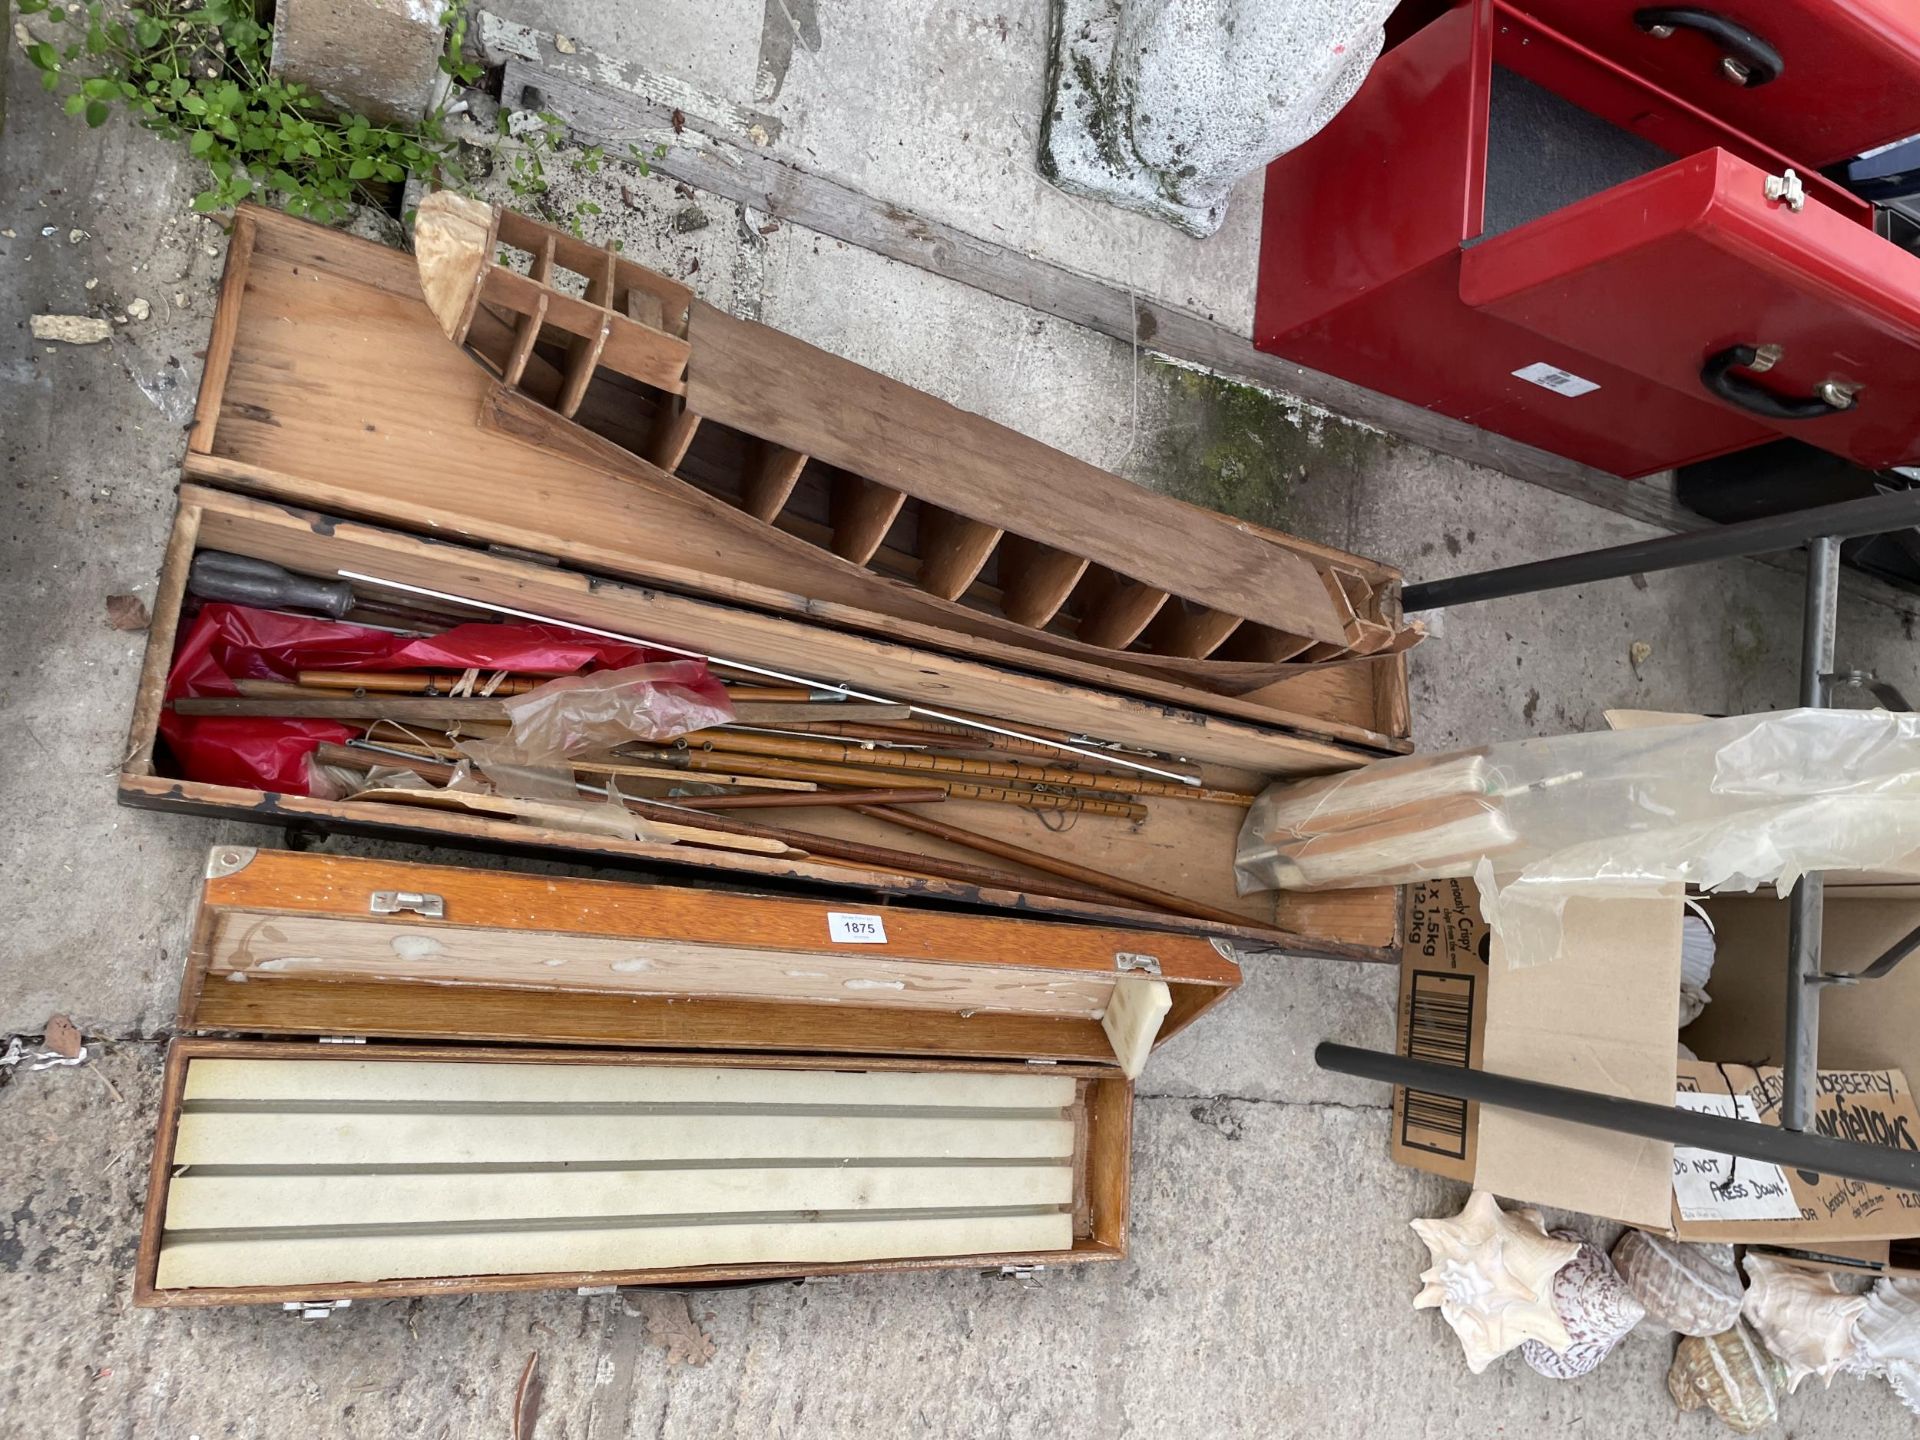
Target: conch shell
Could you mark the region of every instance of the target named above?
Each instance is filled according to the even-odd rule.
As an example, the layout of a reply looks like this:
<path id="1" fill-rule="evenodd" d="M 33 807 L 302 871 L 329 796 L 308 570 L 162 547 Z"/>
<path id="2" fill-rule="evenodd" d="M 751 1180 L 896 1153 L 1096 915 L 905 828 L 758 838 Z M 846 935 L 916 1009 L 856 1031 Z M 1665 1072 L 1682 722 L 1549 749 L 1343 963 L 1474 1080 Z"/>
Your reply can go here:
<path id="1" fill-rule="evenodd" d="M 1422 1274 L 1423 1288 L 1414 1300 L 1415 1308 L 1437 1308 L 1459 1337 L 1471 1372 L 1480 1374 L 1499 1356 L 1529 1340 L 1539 1340 L 1553 1351 L 1564 1351 L 1573 1340 L 1553 1307 L 1552 1288 L 1555 1275 L 1579 1255 L 1580 1242 L 1549 1238 L 1538 1210 L 1502 1211 L 1491 1192 L 1475 1191 L 1457 1217 L 1412 1220 L 1411 1225 L 1427 1247 L 1434 1264 Z"/>
<path id="2" fill-rule="evenodd" d="M 1854 1323 L 1855 1357 L 1848 1367 L 1883 1375 L 1909 1410 L 1920 1416 L 1920 1280 L 1884 1277 L 1876 1281 Z"/>
<path id="3" fill-rule="evenodd" d="M 1654 1321 L 1688 1336 L 1715 1336 L 1731 1328 L 1741 1313 L 1743 1289 L 1730 1246 L 1694 1244 L 1666 1239 L 1637 1230 L 1628 1230 L 1615 1245 L 1611 1258 L 1624 1282 Z"/>
<path id="4" fill-rule="evenodd" d="M 1668 1389 L 1676 1405 L 1684 1412 L 1705 1406 L 1727 1426 L 1743 1436 L 1761 1429 L 1778 1419 L 1778 1388 L 1785 1383 L 1785 1369 L 1776 1357 L 1767 1352 L 1745 1322 L 1738 1322 L 1730 1329 L 1714 1336 L 1682 1338 L 1668 1376 Z"/>
<path id="5" fill-rule="evenodd" d="M 1751 1282 L 1741 1312 L 1768 1348 L 1786 1364 L 1790 1394 L 1810 1375 L 1819 1375 L 1826 1384 L 1856 1355 L 1855 1321 L 1867 1308 L 1867 1297 L 1843 1290 L 1833 1275 L 1801 1269 L 1751 1250 L 1745 1257 L 1746 1272 Z"/>
<path id="6" fill-rule="evenodd" d="M 1550 1236 L 1579 1244 L 1577 1257 L 1555 1274 L 1552 1284 L 1553 1307 L 1572 1340 L 1564 1352 L 1557 1352 L 1538 1340 L 1530 1340 L 1521 1346 L 1522 1358 L 1529 1367 L 1548 1378 L 1571 1379 L 1595 1369 L 1646 1314 L 1645 1309 L 1627 1288 L 1604 1251 L 1569 1230 L 1553 1230 Z"/>

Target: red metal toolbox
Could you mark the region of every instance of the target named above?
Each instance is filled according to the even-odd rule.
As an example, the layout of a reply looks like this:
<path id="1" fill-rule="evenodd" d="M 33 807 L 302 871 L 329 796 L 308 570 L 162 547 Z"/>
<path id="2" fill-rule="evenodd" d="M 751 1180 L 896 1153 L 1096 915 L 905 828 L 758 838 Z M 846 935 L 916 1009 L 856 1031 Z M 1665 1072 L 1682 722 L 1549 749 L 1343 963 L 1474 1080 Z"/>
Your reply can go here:
<path id="1" fill-rule="evenodd" d="M 1913 315 L 1920 309 L 1920 259 L 1873 234 L 1872 207 L 1806 168 L 1777 200 L 1766 192 L 1795 166 L 1787 157 L 1499 0 L 1476 0 L 1451 9 L 1382 57 L 1356 99 L 1320 134 L 1269 170 L 1254 338 L 1261 348 L 1604 469 L 1636 476 L 1791 434 L 1876 466 L 1920 457 L 1915 431 L 1894 415 L 1915 375 Z M 1804 403 L 1827 381 L 1848 414 Z M 1762 369 L 1774 353 L 1780 351 L 1773 375 L 1736 363 L 1747 346 Z M 1688 218 L 1684 205 L 1713 196 L 1714 213 Z M 1642 214 L 1638 200 L 1657 195 L 1676 209 Z M 1656 251 L 1683 269 L 1659 275 Z"/>
<path id="2" fill-rule="evenodd" d="M 1694 6 L 1653 6 L 1638 0 L 1527 0 L 1522 8 L 1577 43 L 1807 164 L 1825 166 L 1920 131 L 1920 7 L 1911 0 L 1717 0 Z"/>

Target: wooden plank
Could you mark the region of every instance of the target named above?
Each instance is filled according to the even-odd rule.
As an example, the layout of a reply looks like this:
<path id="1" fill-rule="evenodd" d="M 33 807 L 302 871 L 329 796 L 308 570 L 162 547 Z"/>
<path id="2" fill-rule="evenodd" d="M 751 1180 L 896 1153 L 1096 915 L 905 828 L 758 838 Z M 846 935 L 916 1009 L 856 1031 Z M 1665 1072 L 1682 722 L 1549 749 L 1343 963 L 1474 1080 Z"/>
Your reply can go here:
<path id="1" fill-rule="evenodd" d="M 1002 606 L 1009 620 L 1038 629 L 1050 623 L 1064 605 L 1091 563 L 1083 556 L 1057 549 L 1019 535 L 1007 534 L 1000 545 L 999 574 Z"/>
<path id="2" fill-rule="evenodd" d="M 401 925 L 241 910 L 223 918 L 213 938 L 208 970 L 215 979 L 293 973 L 312 978 L 360 976 L 438 984 L 525 986 L 617 993 L 750 997 L 860 1008 L 880 1007 L 990 1014 L 1002 1012 L 1099 1016 L 1114 989 L 1111 969 L 1102 977 L 893 959 L 849 950 L 757 948 L 747 943 L 726 944 L 557 934 L 531 929 L 484 930 L 451 925 Z"/>
<path id="3" fill-rule="evenodd" d="M 161 1288 L 248 1286 L 307 1286 L 391 1278 L 580 1271 L 602 1272 L 682 1266 L 800 1261 L 841 1262 L 899 1256 L 971 1255 L 1000 1250 L 1065 1250 L 1073 1244 L 1071 1214 L 1060 1211 L 1035 1214 L 761 1224 L 452 1234 L 166 1242 L 160 1251 L 156 1283 Z"/>
<path id="4" fill-rule="evenodd" d="M 227 250 L 217 303 L 203 368 L 203 378 L 188 439 L 188 451 L 203 454 L 211 452 L 242 313 L 242 297 L 250 271 L 256 224 L 250 211 L 244 209 L 237 214 Z"/>
<path id="5" fill-rule="evenodd" d="M 907 498 L 906 494 L 845 471 L 836 471 L 831 478 L 829 494 L 829 513 L 832 532 L 831 548 L 835 554 L 855 564 L 864 565 L 870 560 L 899 514 Z"/>
<path id="6" fill-rule="evenodd" d="M 520 316 L 516 321 L 513 344 L 502 371 L 502 382 L 509 387 L 518 386 L 524 377 L 545 320 L 548 302 L 543 294 L 533 314 Z M 550 237 L 535 256 L 530 271 L 531 277 L 544 285 L 549 279 L 553 268 L 554 246 Z"/>
<path id="7" fill-rule="evenodd" d="M 777 1104 L 823 1106 L 893 1105 L 917 1108 L 1062 1109 L 1072 1101 L 1074 1080 L 1059 1075 L 902 1073 L 890 1069 L 779 1071 L 745 1065 L 653 1065 L 636 1056 L 617 1068 L 562 1063 L 490 1065 L 465 1061 L 211 1058 L 193 1061 L 181 1097 L 186 1101 L 283 1101 L 351 1106 L 366 1102 L 418 1102 L 424 1106 L 520 1102 L 530 1104 Z"/>
<path id="8" fill-rule="evenodd" d="M 1004 533 L 1000 528 L 972 520 L 928 503 L 920 504 L 916 549 L 919 561 L 916 583 L 923 589 L 945 600 L 957 600 L 973 585 Z"/>
<path id="9" fill-rule="evenodd" d="M 123 774 L 152 775 L 159 719 L 166 705 L 166 695 L 193 556 L 198 547 L 199 509 L 183 505 L 170 532 L 156 586 L 122 766 Z"/>
<path id="10" fill-rule="evenodd" d="M 1068 549 L 1142 583 L 1334 643 L 1345 639 L 1316 566 L 1299 555 L 1206 512 L 1167 503 L 1162 497 L 1002 426 L 768 327 L 741 320 L 696 300 L 691 312 L 688 336 L 702 358 L 688 374 L 688 404 L 713 420 L 807 453 L 871 481 L 957 513 Z"/>
<path id="11" fill-rule="evenodd" d="M 173 1179 L 167 1196 L 166 1231 L 175 1238 L 193 1230 L 337 1226 L 374 1221 L 384 1224 L 469 1224 L 488 1221 L 719 1214 L 749 1211 L 843 1211 L 965 1208 L 999 1206 L 1060 1206 L 1072 1202 L 1074 1170 L 1068 1165 L 976 1166 L 670 1169 L 538 1172 L 474 1172 L 450 1186 L 446 1174 L 184 1175 Z"/>
<path id="12" fill-rule="evenodd" d="M 843 1008 L 710 997 L 624 995 L 461 986 L 420 986 L 369 980 L 284 975 L 206 986 L 194 1003 L 195 1025 L 201 1029 L 289 1035 L 349 1034 L 389 1038 L 667 1048 L 710 1055 L 756 1047 L 847 1056 L 997 1057 L 1112 1064 L 1111 1045 L 1097 1021 L 1067 1016 L 957 1017 L 953 1012 L 870 1009 L 849 1020 Z"/>
<path id="13" fill-rule="evenodd" d="M 771 523 L 786 505 L 810 457 L 799 452 L 756 439 L 752 445 L 752 457 L 743 479 L 741 508 L 759 521 Z"/>

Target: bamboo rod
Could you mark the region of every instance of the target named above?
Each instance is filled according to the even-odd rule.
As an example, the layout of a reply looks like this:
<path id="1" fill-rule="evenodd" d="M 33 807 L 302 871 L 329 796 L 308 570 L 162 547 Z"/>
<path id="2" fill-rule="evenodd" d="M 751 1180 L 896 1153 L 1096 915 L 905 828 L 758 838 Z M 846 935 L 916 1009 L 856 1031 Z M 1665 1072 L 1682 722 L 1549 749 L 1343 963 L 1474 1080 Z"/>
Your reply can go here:
<path id="1" fill-rule="evenodd" d="M 714 752 L 673 744 L 644 752 L 662 763 L 695 772 L 730 770 L 738 773 L 810 780 L 829 785 L 898 788 L 924 788 L 929 776 L 848 763 L 807 761 L 760 756 L 739 752 Z M 1028 809 L 1103 815 L 1134 820 L 1147 818 L 1146 806 L 1127 799 L 1019 788 L 1015 786 L 936 776 L 951 799 L 1016 805 Z"/>
<path id="2" fill-rule="evenodd" d="M 688 778 L 685 767 L 640 764 L 601 759 L 576 759 L 565 762 L 575 772 L 602 776 L 610 775 L 683 782 Z M 815 782 L 771 776 L 747 775 L 729 771 L 708 773 L 703 776 L 708 783 L 760 790 L 799 793 L 819 790 Z M 457 744 L 449 737 L 434 736 L 444 742 L 437 747 L 417 742 L 381 741 L 387 748 L 421 754 L 432 758 L 445 753 L 460 754 Z"/>
<path id="3" fill-rule="evenodd" d="M 910 813 L 891 811 L 879 806 L 858 806 L 861 814 L 1067 879 L 1097 887 L 1175 914 L 1243 927 L 1269 928 L 1246 916 L 1210 906 L 1050 855 Z"/>
<path id="4" fill-rule="evenodd" d="M 387 672 L 315 669 L 298 671 L 300 687 L 374 693 L 432 695 L 449 696 L 464 680 L 464 672 L 397 671 Z M 482 669 L 473 684 L 470 692 L 483 698 L 524 694 L 555 677 L 513 674 L 490 684 L 487 679 L 500 673 L 496 670 Z M 242 694 L 250 693 L 243 687 Z"/>
<path id="5" fill-rule="evenodd" d="M 337 692 L 295 696 L 184 697 L 170 702 L 176 713 L 187 715 L 360 721 L 385 719 L 410 724 L 447 724 L 477 720 L 506 722 L 510 717 L 502 700 L 403 694 L 361 695 Z M 742 724 L 778 724 L 801 717 L 816 707 L 805 704 L 746 704 L 735 705 L 735 719 Z M 905 706 L 842 704 L 835 707 L 850 718 L 891 719 L 904 715 Z"/>
<path id="6" fill-rule="evenodd" d="M 1132 776 L 1115 776 L 1059 766 L 1044 766 L 1011 760 L 996 760 L 890 750 L 867 751 L 844 741 L 741 733 L 733 731 L 703 731 L 686 743 L 719 752 L 736 752 L 836 763 L 856 763 L 870 768 L 903 770 L 942 775 L 968 775 L 1132 796 L 1168 796 L 1250 808 L 1255 796 L 1238 792 L 1190 786 Z"/>
<path id="7" fill-rule="evenodd" d="M 821 791 L 813 793 L 674 797 L 672 804 L 699 811 L 772 808 L 841 807 L 867 805 L 930 804 L 944 802 L 949 796 L 941 787 L 928 789 Z"/>

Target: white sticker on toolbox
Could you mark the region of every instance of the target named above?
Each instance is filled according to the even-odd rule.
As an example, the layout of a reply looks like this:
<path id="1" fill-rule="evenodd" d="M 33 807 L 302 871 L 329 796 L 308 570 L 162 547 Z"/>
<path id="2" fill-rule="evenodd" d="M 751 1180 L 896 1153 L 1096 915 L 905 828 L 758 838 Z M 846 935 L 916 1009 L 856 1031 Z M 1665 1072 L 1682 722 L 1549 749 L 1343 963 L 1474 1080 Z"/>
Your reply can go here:
<path id="1" fill-rule="evenodd" d="M 828 912 L 830 940 L 836 943 L 857 944 L 885 944 L 887 939 L 881 915 L 838 912 Z"/>
<path id="2" fill-rule="evenodd" d="M 1546 363 L 1538 362 L 1512 372 L 1514 376 L 1569 397 L 1579 396 L 1599 389 L 1600 385 Z"/>
<path id="3" fill-rule="evenodd" d="M 1676 1144 L 1673 1150 L 1674 1195 L 1682 1219 L 1695 1221 L 1793 1220 L 1802 1215 L 1786 1176 L 1778 1165 Z M 1752 1100 L 1745 1095 L 1733 1096 L 1679 1091 L 1675 1103 L 1683 1109 L 1756 1123 L 1761 1120 Z"/>

